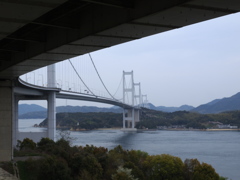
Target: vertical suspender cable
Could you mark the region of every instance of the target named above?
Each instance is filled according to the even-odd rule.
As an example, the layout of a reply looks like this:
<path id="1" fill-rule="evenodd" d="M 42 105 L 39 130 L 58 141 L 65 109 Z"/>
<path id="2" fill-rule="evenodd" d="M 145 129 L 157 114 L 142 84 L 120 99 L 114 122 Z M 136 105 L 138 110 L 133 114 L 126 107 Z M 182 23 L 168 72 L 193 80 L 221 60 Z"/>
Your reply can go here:
<path id="1" fill-rule="evenodd" d="M 91 94 L 97 97 L 88 87 L 84 82 L 78 73 L 70 60 L 69 58 L 68 60 L 69 62 L 76 73 L 79 78 L 88 90 L 90 93 L 91 91 Z"/>

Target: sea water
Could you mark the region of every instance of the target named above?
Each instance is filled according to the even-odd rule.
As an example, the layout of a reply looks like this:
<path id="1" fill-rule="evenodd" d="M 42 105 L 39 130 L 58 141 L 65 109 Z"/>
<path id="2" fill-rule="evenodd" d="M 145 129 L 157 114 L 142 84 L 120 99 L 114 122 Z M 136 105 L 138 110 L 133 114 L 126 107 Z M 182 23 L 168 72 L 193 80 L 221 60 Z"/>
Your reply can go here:
<path id="1" fill-rule="evenodd" d="M 148 131 L 126 132 L 119 130 L 93 130 L 89 131 L 71 131 L 70 135 L 73 145 L 85 146 L 86 144 L 105 147 L 111 149 L 120 144 L 125 149 L 131 150 L 132 149 L 144 151 L 151 155 L 160 154 L 168 154 L 180 157 L 183 161 L 187 158 L 197 158 L 200 162 L 204 162 L 212 165 L 221 176 L 227 177 L 233 180 L 240 180 L 240 131 L 159 131 Z M 33 127 L 33 125 L 43 120 L 19 120 L 19 130 L 36 132 L 47 130 L 44 128 L 39 128 Z"/>

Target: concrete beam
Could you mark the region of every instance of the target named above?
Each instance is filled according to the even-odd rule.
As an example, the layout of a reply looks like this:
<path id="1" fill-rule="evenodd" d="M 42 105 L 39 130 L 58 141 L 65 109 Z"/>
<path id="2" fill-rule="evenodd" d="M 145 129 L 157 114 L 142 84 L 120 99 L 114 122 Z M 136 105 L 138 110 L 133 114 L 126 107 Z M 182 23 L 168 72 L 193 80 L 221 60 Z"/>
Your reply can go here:
<path id="1" fill-rule="evenodd" d="M 26 95 L 39 96 L 43 96 L 44 95 L 43 92 L 37 90 L 26 88 L 18 87 L 14 87 L 14 93 L 17 94 Z"/>

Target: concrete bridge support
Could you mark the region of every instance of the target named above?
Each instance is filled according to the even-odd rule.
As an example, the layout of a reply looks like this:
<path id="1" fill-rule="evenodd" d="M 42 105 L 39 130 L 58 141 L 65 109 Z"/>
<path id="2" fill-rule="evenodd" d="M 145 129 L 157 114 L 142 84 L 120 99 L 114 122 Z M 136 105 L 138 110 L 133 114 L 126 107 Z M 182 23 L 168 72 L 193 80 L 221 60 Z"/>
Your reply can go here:
<path id="1" fill-rule="evenodd" d="M 12 127 L 13 111 L 14 113 L 13 106 L 13 101 L 14 97 L 13 92 L 13 86 L 12 81 L 1 81 L 0 86 L 0 161 L 10 161 L 12 158 Z"/>
<path id="2" fill-rule="evenodd" d="M 123 109 L 123 129 L 135 129 L 136 122 L 139 122 L 140 120 L 140 115 L 139 111 L 141 110 L 137 109 L 126 109 L 128 110 Z M 127 127 L 126 125 L 127 122 Z"/>
<path id="3" fill-rule="evenodd" d="M 53 91 L 51 91 L 47 93 L 47 97 L 43 96 L 38 97 L 37 100 L 46 100 L 46 97 L 48 102 L 47 113 L 48 124 L 47 131 L 39 132 L 20 132 L 19 129 L 18 109 L 18 103 L 19 99 L 18 95 L 16 95 L 14 96 L 13 109 L 13 118 L 12 125 L 13 129 L 12 133 L 13 137 L 12 138 L 13 148 L 16 147 L 17 143 L 18 140 L 22 141 L 23 139 L 28 138 L 32 139 L 35 142 L 39 142 L 43 137 L 47 137 L 53 140 L 55 140 L 56 128 L 56 103 L 56 93 Z M 28 98 L 23 99 L 25 100 L 29 100 Z M 34 100 L 33 98 L 30 98 L 30 100 Z"/>
<path id="4" fill-rule="evenodd" d="M 56 93 L 53 91 L 48 93 L 48 137 L 53 140 L 55 140 L 56 126 Z M 56 69 L 55 64 L 54 64 L 47 66 L 47 70 L 48 86 L 50 88 L 55 88 L 57 87 L 56 80 Z"/>
<path id="5" fill-rule="evenodd" d="M 16 147 L 17 144 L 17 140 L 19 140 L 19 132 L 18 128 L 19 126 L 18 113 L 18 100 L 14 95 L 14 100 L 13 105 L 14 109 L 13 114 L 13 118 L 12 122 L 13 124 L 12 129 L 13 127 L 12 133 L 13 137 L 12 138 L 13 147 Z"/>
<path id="6" fill-rule="evenodd" d="M 47 132 L 48 138 L 49 138 L 55 141 L 56 127 L 56 93 L 54 92 L 49 92 L 48 97 L 48 128 Z"/>
<path id="7" fill-rule="evenodd" d="M 14 106 L 15 111 L 13 115 L 14 116 L 13 123 L 13 147 L 16 147 L 17 143 L 17 140 L 21 140 L 21 141 L 25 138 L 29 138 L 36 142 L 40 141 L 42 137 L 47 137 L 53 140 L 55 140 L 56 128 L 56 92 L 54 91 L 47 91 L 43 93 L 43 92 L 31 89 L 24 88 L 26 89 L 23 90 L 19 89 L 15 91 L 17 92 L 15 96 Z M 20 96 L 23 95 L 23 99 L 21 100 L 47 100 L 47 115 L 48 123 L 47 132 L 19 132 L 18 125 L 18 106 L 19 96 Z M 48 87 L 51 88 L 55 88 L 56 86 L 56 74 L 55 65 L 51 65 L 47 67 L 48 71 L 47 73 L 48 79 Z M 33 95 L 29 97 L 28 95 Z"/>

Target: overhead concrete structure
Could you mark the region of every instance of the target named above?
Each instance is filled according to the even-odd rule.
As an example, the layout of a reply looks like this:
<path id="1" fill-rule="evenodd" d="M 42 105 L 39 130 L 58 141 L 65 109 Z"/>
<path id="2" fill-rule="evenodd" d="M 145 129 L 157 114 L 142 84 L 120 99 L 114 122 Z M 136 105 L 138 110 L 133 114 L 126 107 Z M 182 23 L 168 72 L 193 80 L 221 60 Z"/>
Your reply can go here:
<path id="1" fill-rule="evenodd" d="M 238 12 L 240 9 L 240 1 L 236 0 L 167 0 L 163 1 L 155 0 L 59 0 L 36 0 L 32 1 L 26 0 L 21 1 L 13 0 L 0 0 L 0 79 L 11 79 L 38 68 L 63 60 L 90 52 L 105 48 L 118 44 L 134 40 L 151 35 L 183 27 L 192 24 L 225 15 Z"/>

